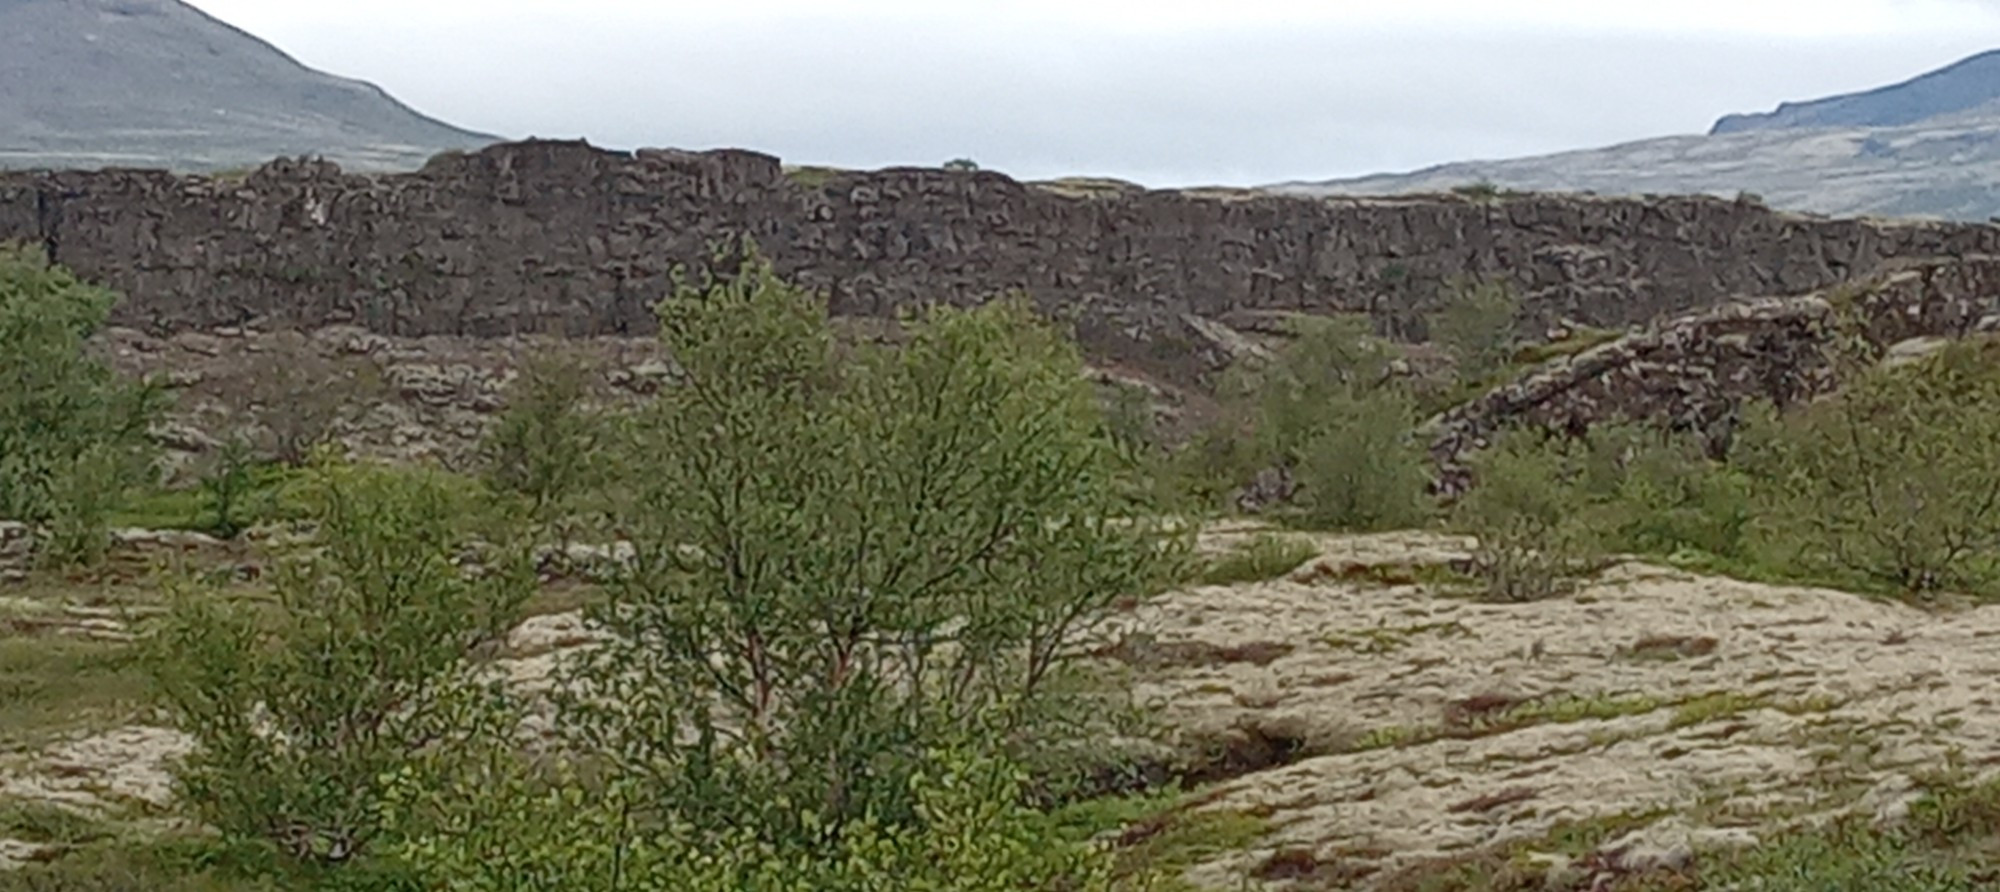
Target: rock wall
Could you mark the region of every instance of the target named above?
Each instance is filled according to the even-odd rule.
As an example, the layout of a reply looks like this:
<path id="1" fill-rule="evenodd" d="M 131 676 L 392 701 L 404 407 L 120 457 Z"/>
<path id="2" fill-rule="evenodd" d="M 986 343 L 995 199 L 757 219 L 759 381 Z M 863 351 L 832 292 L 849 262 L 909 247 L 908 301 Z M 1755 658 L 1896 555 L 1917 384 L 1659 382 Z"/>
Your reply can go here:
<path id="1" fill-rule="evenodd" d="M 1768 399 L 1782 406 L 1828 393 L 1839 386 L 1842 359 L 1894 360 L 1904 344 L 1921 349 L 1976 333 L 2000 332 L 2000 257 L 1901 264 L 1873 278 L 1802 296 L 1737 301 L 1673 318 L 1623 338 L 1552 362 L 1431 421 L 1427 431 L 1445 492 L 1459 491 L 1469 479 L 1461 457 L 1485 445 L 1497 429 L 1525 425 L 1574 434 L 1604 421 L 1644 421 L 1702 434 L 1719 450 L 1726 445 L 1740 406 L 1747 400 Z"/>
<path id="2" fill-rule="evenodd" d="M 717 238 L 753 235 L 786 275 L 827 292 L 837 313 L 880 316 L 922 301 L 975 302 L 1016 288 L 1073 319 L 1094 356 L 1153 366 L 1180 378 L 1228 359 L 1229 339 L 1212 321 L 1227 313 L 1263 310 L 1370 311 L 1390 334 L 1420 335 L 1419 316 L 1445 279 L 1466 274 L 1508 277 L 1524 290 L 1536 315 L 1617 327 L 1739 296 L 1805 293 L 1865 274 L 1892 257 L 1950 257 L 2000 252 L 2000 227 L 1816 219 L 1713 198 L 1614 199 L 1544 196 L 1316 200 L 1231 191 L 1151 191 L 1083 183 L 1025 185 L 994 173 L 904 169 L 856 173 L 783 169 L 776 158 L 744 151 L 616 153 L 578 143 L 534 141 L 439 157 L 420 173 L 364 177 L 315 161 L 278 161 L 238 180 L 128 170 L 0 174 L 0 239 L 41 242 L 54 259 L 127 294 L 117 321 L 158 334 L 192 329 L 353 325 L 397 336 L 644 335 L 676 264 L 700 264 Z"/>

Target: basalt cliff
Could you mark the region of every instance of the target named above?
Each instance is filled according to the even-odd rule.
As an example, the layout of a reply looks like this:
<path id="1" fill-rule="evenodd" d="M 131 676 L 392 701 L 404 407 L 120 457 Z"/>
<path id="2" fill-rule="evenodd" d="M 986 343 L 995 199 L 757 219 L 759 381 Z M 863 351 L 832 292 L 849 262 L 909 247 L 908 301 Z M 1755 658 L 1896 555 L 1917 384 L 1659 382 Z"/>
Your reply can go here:
<path id="1" fill-rule="evenodd" d="M 751 236 L 785 275 L 825 293 L 836 315 L 870 321 L 932 300 L 966 304 L 1017 291 L 1073 324 L 1093 364 L 1172 392 L 1197 392 L 1217 369 L 1250 353 L 1290 313 L 1366 313 L 1389 335 L 1416 341 L 1445 281 L 1464 275 L 1508 280 L 1526 297 L 1525 335 L 1559 324 L 1629 330 L 1631 334 L 1438 420 L 1438 453 L 1445 459 L 1515 415 L 1555 425 L 1619 411 L 1697 420 L 1726 417 L 1728 401 L 1744 394 L 1810 393 L 1824 386 L 1811 295 L 1847 287 L 1885 296 L 1868 305 L 1885 342 L 1979 329 L 2000 307 L 2000 225 L 1819 219 L 1711 197 L 1636 199 L 1513 195 L 1378 199 L 1288 197 L 1250 191 L 1148 191 L 1088 180 L 1025 184 L 995 173 L 908 169 L 855 172 L 789 168 L 757 152 L 602 151 L 580 143 L 536 141 L 437 156 L 418 173 L 357 174 L 314 160 L 276 161 L 239 179 L 125 170 L 0 173 L 0 239 L 39 244 L 53 259 L 125 294 L 110 340 L 127 368 L 172 372 L 191 391 L 222 373 L 185 368 L 270 351 L 258 341 L 282 334 L 328 354 L 370 356 L 411 414 L 389 425 L 403 441 L 477 428 L 518 341 L 555 336 L 613 345 L 611 380 L 644 386 L 653 304 L 668 292 L 675 269 L 706 265 L 721 241 Z"/>

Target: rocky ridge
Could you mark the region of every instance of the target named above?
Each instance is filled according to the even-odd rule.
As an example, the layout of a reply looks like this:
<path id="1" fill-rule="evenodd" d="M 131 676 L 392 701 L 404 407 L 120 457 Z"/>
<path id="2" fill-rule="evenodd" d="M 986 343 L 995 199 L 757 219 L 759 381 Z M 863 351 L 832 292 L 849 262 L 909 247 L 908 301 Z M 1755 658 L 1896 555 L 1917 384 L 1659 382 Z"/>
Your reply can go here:
<path id="1" fill-rule="evenodd" d="M 894 337 L 886 316 L 935 294 L 967 302 L 1029 280 L 1048 311 L 1072 319 L 1100 376 L 1151 391 L 1169 419 L 1200 410 L 1203 385 L 1227 363 L 1265 356 L 1292 313 L 1370 312 L 1384 330 L 1414 337 L 1439 281 L 1488 270 L 1527 289 L 1532 325 L 1572 317 L 1629 330 L 1611 343 L 1554 361 L 1433 421 L 1431 448 L 1450 480 L 1460 454 L 1509 422 L 1575 429 L 1599 418 L 1648 418 L 1721 436 L 1742 398 L 1799 399 L 1833 387 L 1834 296 L 1857 296 L 1872 347 L 1990 327 L 2000 303 L 2000 227 L 1821 221 L 1703 198 L 1638 202 L 1530 197 L 1394 202 L 1326 201 L 1017 183 L 997 175 L 911 170 L 805 176 L 749 152 L 612 154 L 569 143 L 528 143 L 441 161 L 425 174 L 363 178 L 315 164 L 276 163 L 241 183 L 124 172 L 0 179 L 0 229 L 41 239 L 58 258 L 131 293 L 100 345 L 122 372 L 157 375 L 181 395 L 178 411 L 160 437 L 181 456 L 197 455 L 242 422 L 246 395 L 276 370 L 349 364 L 369 383 L 338 422 L 338 436 L 363 453 L 458 460 L 478 437 L 523 355 L 558 343 L 589 358 L 605 400 L 643 397 L 667 370 L 645 314 L 674 262 L 701 263 L 709 239 L 754 230 L 781 270 L 828 292 L 844 326 L 860 337 Z"/>
<path id="2" fill-rule="evenodd" d="M 1629 195 L 1699 193 L 1727 196 L 1754 194 L 1780 208 L 1813 213 L 1983 220 L 2000 213 L 2000 101 L 1994 78 L 2000 55 L 1984 53 L 1899 84 L 1865 92 L 1785 104 L 1769 114 L 1724 116 L 1708 134 L 1671 136 L 1532 157 L 1456 162 L 1410 172 L 1379 174 L 1317 182 L 1290 182 L 1272 186 L 1276 191 L 1314 195 L 1401 195 L 1439 193 L 1483 183 L 1501 189 Z"/>
<path id="3" fill-rule="evenodd" d="M 1409 199 L 1304 199 L 1251 192 L 1151 191 L 1019 183 L 997 173 L 906 169 L 846 173 L 785 168 L 771 156 L 742 151 L 617 153 L 566 142 L 526 142 L 441 157 L 417 174 L 367 176 L 312 162 L 275 162 L 240 180 L 137 171 L 0 174 L 0 238 L 42 245 L 51 258 L 128 295 L 116 321 L 156 335 L 220 328 L 306 329 L 345 324 L 396 337 L 645 336 L 675 268 L 706 268 L 717 240 L 751 235 L 784 275 L 827 294 L 836 315 L 884 319 L 928 301 L 971 303 L 1018 290 L 1071 321 L 1093 360 L 1132 367 L 1175 383 L 1197 383 L 1242 351 L 1242 333 L 1271 313 L 1367 313 L 1390 335 L 1417 340 L 1446 280 L 1465 275 L 1505 279 L 1526 296 L 1532 326 L 1560 318 L 1616 329 L 1738 297 L 1801 294 L 1867 275 L 1888 259 L 2000 253 L 2000 226 L 1820 220 L 1714 198 L 1600 199 L 1538 195 Z"/>
<path id="4" fill-rule="evenodd" d="M 1785 406 L 1836 390 L 1844 359 L 1874 362 L 1944 339 L 2000 331 L 2000 258 L 1984 257 L 1908 263 L 1868 279 L 1805 295 L 1738 301 L 1672 318 L 1578 353 L 1557 358 L 1428 422 L 1425 431 L 1449 492 L 1464 483 L 1462 455 L 1483 446 L 1495 431 L 1520 424 L 1573 433 L 1603 422 L 1640 421 L 1700 434 L 1718 449 L 1725 445 L 1740 408 L 1748 400 L 1766 400 Z"/>

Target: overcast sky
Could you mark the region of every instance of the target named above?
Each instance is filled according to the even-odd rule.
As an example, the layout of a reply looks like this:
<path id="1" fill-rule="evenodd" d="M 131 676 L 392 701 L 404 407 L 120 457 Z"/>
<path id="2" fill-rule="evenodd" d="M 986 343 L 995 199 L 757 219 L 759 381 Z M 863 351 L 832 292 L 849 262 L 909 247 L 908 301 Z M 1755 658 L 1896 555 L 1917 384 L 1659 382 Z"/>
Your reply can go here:
<path id="1" fill-rule="evenodd" d="M 1316 179 L 1568 149 L 1706 129 L 1718 115 L 1887 84 L 2000 45 L 1999 0 L 1013 0 L 193 0 L 197 6 L 270 41 L 316 68 L 373 81 L 424 112 L 502 136 L 585 137 L 598 146 L 749 147 L 795 162 L 873 168 L 967 157 L 1023 178 L 1108 174 L 1156 186 Z"/>

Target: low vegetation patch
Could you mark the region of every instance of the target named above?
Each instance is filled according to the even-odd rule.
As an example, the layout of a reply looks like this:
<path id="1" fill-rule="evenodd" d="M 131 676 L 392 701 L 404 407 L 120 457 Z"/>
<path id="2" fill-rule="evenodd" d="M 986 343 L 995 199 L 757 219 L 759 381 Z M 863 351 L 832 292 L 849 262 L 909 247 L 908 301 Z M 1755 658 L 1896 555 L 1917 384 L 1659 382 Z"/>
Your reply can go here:
<path id="1" fill-rule="evenodd" d="M 149 694 L 147 677 L 127 645 L 86 639 L 0 632 L 0 748 L 19 749 L 37 745 L 63 733 L 120 724 L 145 710 Z"/>
<path id="2" fill-rule="evenodd" d="M 1285 576 L 1318 555 L 1319 549 L 1311 543 L 1298 538 L 1266 533 L 1257 535 L 1248 542 L 1224 554 L 1207 558 L 1196 581 L 1203 585 L 1228 585 L 1271 580 Z"/>

